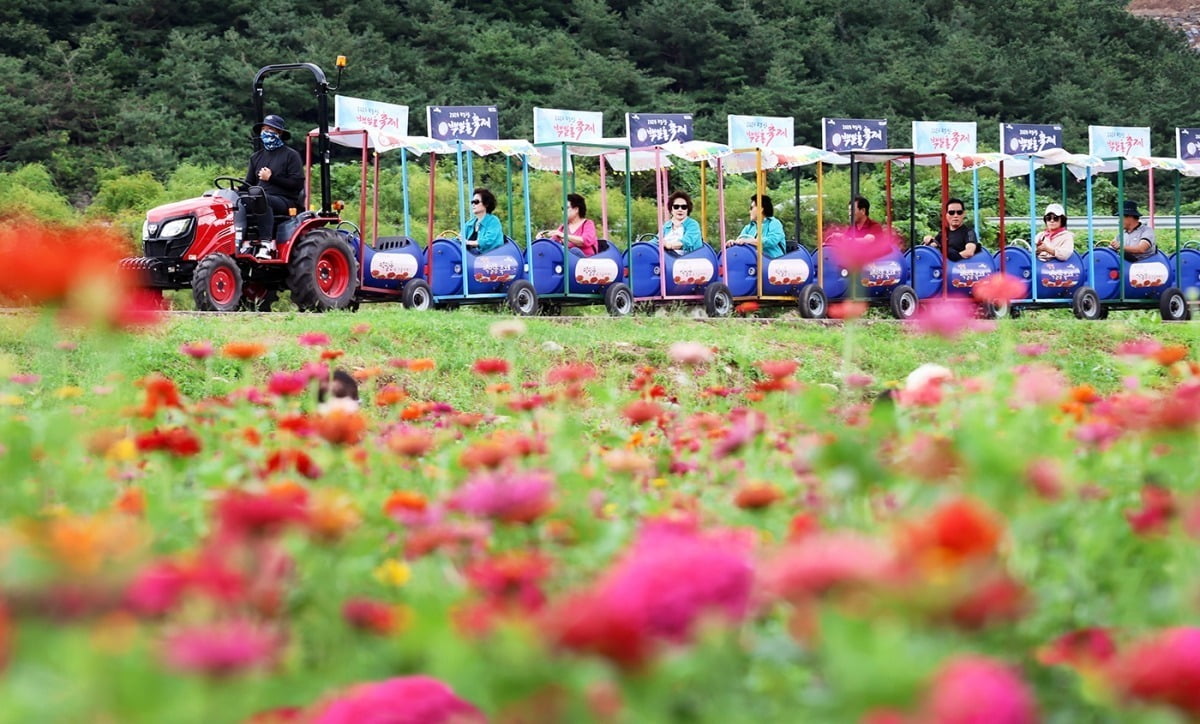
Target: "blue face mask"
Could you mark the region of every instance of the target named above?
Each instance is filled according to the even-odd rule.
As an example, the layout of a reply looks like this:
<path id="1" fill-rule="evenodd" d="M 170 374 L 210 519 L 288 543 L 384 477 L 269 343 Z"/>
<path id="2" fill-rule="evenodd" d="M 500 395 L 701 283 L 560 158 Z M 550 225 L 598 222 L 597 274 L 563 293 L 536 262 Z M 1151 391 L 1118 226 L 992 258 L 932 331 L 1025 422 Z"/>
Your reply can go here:
<path id="1" fill-rule="evenodd" d="M 283 146 L 283 142 L 279 135 L 275 133 L 265 130 L 260 131 L 260 139 L 265 150 L 271 151 L 279 148 Z"/>

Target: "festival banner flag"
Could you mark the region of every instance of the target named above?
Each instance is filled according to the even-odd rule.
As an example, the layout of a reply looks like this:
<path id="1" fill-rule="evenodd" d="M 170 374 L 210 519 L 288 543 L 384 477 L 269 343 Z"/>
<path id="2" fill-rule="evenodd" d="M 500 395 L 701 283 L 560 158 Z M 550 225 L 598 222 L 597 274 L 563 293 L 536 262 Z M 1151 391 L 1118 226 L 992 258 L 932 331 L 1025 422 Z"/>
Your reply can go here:
<path id="1" fill-rule="evenodd" d="M 728 145 L 732 148 L 790 148 L 794 145 L 794 119 L 790 117 L 773 117 L 728 115 Z"/>
<path id="2" fill-rule="evenodd" d="M 977 153 L 977 131 L 976 122 L 914 121 L 912 127 L 912 140 L 914 152 L 923 154 L 936 153 L 947 153 L 972 155 Z"/>
<path id="3" fill-rule="evenodd" d="M 1063 126 L 1055 124 L 1036 124 L 1000 123 L 1000 152 L 1014 155 L 1031 154 L 1053 149 L 1063 149 Z"/>
<path id="4" fill-rule="evenodd" d="M 887 119 L 854 119 L 822 118 L 823 134 L 823 150 L 839 153 L 882 150 L 887 148 Z"/>
<path id="5" fill-rule="evenodd" d="M 1089 153 L 1102 158 L 1110 158 L 1117 157 L 1126 158 L 1150 156 L 1150 127 L 1143 127 L 1088 126 L 1089 142 Z"/>
<path id="6" fill-rule="evenodd" d="M 435 139 L 445 141 L 499 140 L 498 111 L 497 106 L 428 106 L 427 111 L 427 124 L 429 135 Z"/>
<path id="7" fill-rule="evenodd" d="M 339 130 L 366 130 L 372 139 L 376 131 L 398 136 L 408 136 L 408 116 L 409 110 L 407 106 L 387 103 L 372 100 L 336 95 L 334 104 L 335 112 L 335 128 Z"/>
<path id="8" fill-rule="evenodd" d="M 1195 161 L 1200 160 L 1200 128 L 1177 128 L 1176 129 L 1177 153 L 1177 158 L 1184 161 Z"/>
<path id="9" fill-rule="evenodd" d="M 627 139 L 632 147 L 644 147 L 660 145 L 672 142 L 686 142 L 694 139 L 694 126 L 692 114 L 626 113 Z"/>
<path id="10" fill-rule="evenodd" d="M 534 107 L 534 143 L 562 142 L 598 143 L 602 141 L 602 120 L 603 114 L 599 112 L 540 108 Z"/>

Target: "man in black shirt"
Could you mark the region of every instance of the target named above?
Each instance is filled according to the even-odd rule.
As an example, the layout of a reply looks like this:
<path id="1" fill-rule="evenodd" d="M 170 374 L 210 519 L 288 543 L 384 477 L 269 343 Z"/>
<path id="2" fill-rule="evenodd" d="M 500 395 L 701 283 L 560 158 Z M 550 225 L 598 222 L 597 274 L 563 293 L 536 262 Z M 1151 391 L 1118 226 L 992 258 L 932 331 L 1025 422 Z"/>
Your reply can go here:
<path id="1" fill-rule="evenodd" d="M 292 208 L 299 210 L 299 195 L 305 184 L 304 165 L 298 153 L 284 143 L 291 138 L 283 118 L 274 114 L 266 116 L 262 122 L 253 126 L 262 146 L 251 155 L 244 183 L 249 193 L 244 200 L 248 216 L 253 217 L 259 232 L 259 238 L 268 241 L 258 253 L 259 258 L 272 258 L 275 252 L 274 233 L 274 215 L 287 216 Z"/>
<path id="2" fill-rule="evenodd" d="M 945 224 L 944 230 L 946 255 L 949 261 L 959 261 L 970 258 L 981 250 L 981 246 L 973 229 L 964 227 L 965 205 L 961 199 L 951 198 L 947 202 L 944 214 Z M 943 247 L 943 232 L 939 231 L 937 235 L 925 235 L 924 243 L 932 246 Z"/>

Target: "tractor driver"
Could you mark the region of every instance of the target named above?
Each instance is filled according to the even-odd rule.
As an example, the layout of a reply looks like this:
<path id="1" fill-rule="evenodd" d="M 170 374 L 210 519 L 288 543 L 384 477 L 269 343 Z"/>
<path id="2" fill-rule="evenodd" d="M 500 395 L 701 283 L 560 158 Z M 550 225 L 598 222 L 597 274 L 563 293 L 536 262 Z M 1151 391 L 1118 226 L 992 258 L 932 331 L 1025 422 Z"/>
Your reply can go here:
<path id="1" fill-rule="evenodd" d="M 269 259 L 274 257 L 276 250 L 274 238 L 274 215 L 285 216 L 299 205 L 299 194 L 305 183 L 304 165 L 298 152 L 285 144 L 290 138 L 283 117 L 271 113 L 252 128 L 262 146 L 251 155 L 244 183 L 248 193 L 244 200 L 248 218 L 253 219 L 258 229 L 258 238 L 266 241 L 258 253 L 259 258 Z"/>

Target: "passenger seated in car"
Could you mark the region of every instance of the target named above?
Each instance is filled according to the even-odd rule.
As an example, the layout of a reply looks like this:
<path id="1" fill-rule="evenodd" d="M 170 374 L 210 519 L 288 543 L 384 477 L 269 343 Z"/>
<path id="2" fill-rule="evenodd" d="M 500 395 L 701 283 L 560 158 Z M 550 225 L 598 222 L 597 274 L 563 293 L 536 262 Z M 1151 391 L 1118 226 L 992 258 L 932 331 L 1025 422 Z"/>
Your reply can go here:
<path id="1" fill-rule="evenodd" d="M 1035 253 L 1039 261 L 1049 261 L 1053 260 L 1066 261 L 1074 252 L 1074 238 L 1073 233 L 1067 230 L 1067 218 L 1063 206 L 1056 203 L 1047 205 L 1043 219 L 1046 229 L 1039 233 L 1035 241 Z"/>
<path id="2" fill-rule="evenodd" d="M 546 237 L 562 243 L 565 236 L 567 248 L 578 248 L 585 257 L 589 257 L 597 253 L 599 246 L 594 222 L 586 217 L 586 201 L 581 194 L 572 193 L 567 196 L 568 203 L 567 212 L 567 228 L 565 232 L 561 224 L 557 229 L 546 233 Z"/>
<path id="3" fill-rule="evenodd" d="M 946 256 L 949 261 L 959 261 L 971 258 L 982 249 L 974 230 L 964 226 L 965 204 L 961 199 L 952 198 L 947 201 L 944 212 L 944 234 L 942 229 L 935 235 L 926 235 L 923 240 L 925 244 L 942 248 L 944 236 Z"/>
<path id="4" fill-rule="evenodd" d="M 500 220 L 493 213 L 497 203 L 494 195 L 487 188 L 477 188 L 472 192 L 471 207 L 474 217 L 463 224 L 462 236 L 467 246 L 480 253 L 486 252 L 500 247 L 505 242 Z"/>
<path id="5" fill-rule="evenodd" d="M 762 244 L 763 256 L 767 258 L 776 258 L 786 253 L 786 239 L 782 223 L 774 217 L 772 200 L 766 195 L 761 195 L 762 204 L 761 211 L 756 204 L 756 196 L 751 196 L 749 211 L 751 221 L 742 230 L 737 238 L 728 242 L 728 244 L 740 244 L 757 245 L 760 224 L 762 228 Z"/>
<path id="6" fill-rule="evenodd" d="M 700 249 L 704 243 L 702 237 L 699 223 L 690 217 L 692 202 L 689 195 L 682 191 L 676 191 L 668 198 L 668 205 L 671 213 L 669 218 L 661 230 L 659 241 L 664 249 L 671 250 L 680 250 L 684 253 L 689 253 Z"/>
<path id="7" fill-rule="evenodd" d="M 1155 254 L 1157 250 L 1154 230 L 1140 222 L 1140 213 L 1135 201 L 1126 201 L 1123 208 L 1124 257 L 1127 262 L 1135 262 L 1144 260 Z M 1115 249 L 1121 249 L 1120 235 L 1109 242 L 1110 246 Z"/>

